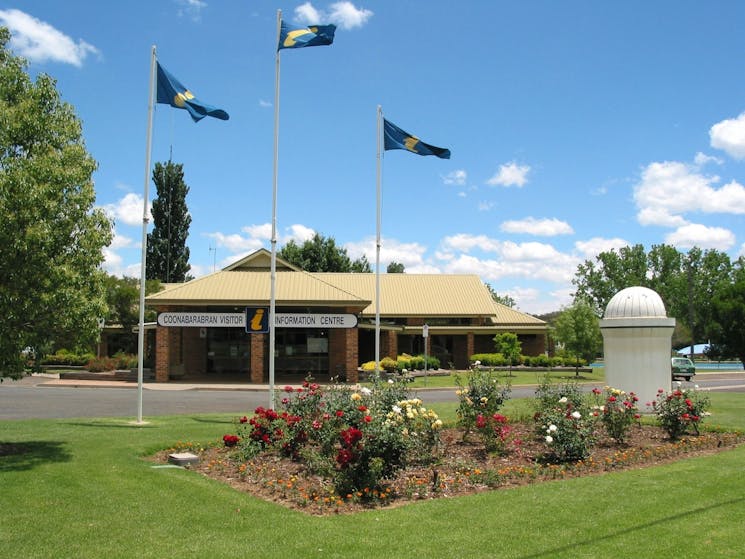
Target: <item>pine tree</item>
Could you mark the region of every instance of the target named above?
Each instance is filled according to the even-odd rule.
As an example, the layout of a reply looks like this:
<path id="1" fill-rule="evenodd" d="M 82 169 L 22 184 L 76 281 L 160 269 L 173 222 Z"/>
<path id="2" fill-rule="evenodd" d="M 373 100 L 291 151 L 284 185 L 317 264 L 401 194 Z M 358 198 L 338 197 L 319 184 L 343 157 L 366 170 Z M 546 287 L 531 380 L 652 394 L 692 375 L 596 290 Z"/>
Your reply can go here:
<path id="1" fill-rule="evenodd" d="M 169 161 L 163 164 L 156 163 L 153 173 L 153 179 L 157 192 L 157 198 L 153 201 L 152 210 L 154 229 L 147 235 L 146 279 L 156 279 L 168 283 L 184 282 L 190 269 L 189 259 L 190 253 L 186 244 L 191 220 L 185 199 L 190 189 L 183 179 L 183 165 Z"/>

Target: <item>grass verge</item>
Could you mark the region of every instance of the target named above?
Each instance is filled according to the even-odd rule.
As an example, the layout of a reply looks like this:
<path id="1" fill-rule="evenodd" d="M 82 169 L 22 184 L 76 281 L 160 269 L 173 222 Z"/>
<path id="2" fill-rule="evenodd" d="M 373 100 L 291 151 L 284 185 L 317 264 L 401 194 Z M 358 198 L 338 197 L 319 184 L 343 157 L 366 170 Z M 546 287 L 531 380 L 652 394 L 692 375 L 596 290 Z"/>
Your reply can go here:
<path id="1" fill-rule="evenodd" d="M 489 492 L 451 500 L 443 499 L 386 510 L 374 510 L 356 515 L 318 518 L 306 516 L 237 492 L 224 485 L 182 469 L 155 467 L 142 456 L 180 441 L 212 442 L 233 429 L 233 417 L 222 415 L 158 417 L 141 427 L 120 419 L 7 421 L 0 424 L 0 505 L 6 514 L 0 528 L 0 557 L 106 557 L 159 557 L 171 555 L 186 557 L 392 557 L 403 553 L 431 557 L 617 557 L 627 555 L 631 546 L 645 557 L 736 557 L 742 550 L 741 526 L 745 523 L 745 485 L 741 482 L 745 447 L 657 467 Z M 713 394 L 710 424 L 745 431 L 745 394 Z"/>

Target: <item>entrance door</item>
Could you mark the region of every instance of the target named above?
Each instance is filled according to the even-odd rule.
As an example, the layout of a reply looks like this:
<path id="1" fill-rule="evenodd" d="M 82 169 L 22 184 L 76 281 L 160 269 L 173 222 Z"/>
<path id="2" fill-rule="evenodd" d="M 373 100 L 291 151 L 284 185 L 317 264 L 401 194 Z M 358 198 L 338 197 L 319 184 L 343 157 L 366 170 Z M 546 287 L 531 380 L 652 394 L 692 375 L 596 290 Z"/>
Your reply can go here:
<path id="1" fill-rule="evenodd" d="M 226 373 L 248 373 L 250 369 L 250 335 L 240 328 L 208 328 L 207 333 L 207 372 L 221 374 Z"/>

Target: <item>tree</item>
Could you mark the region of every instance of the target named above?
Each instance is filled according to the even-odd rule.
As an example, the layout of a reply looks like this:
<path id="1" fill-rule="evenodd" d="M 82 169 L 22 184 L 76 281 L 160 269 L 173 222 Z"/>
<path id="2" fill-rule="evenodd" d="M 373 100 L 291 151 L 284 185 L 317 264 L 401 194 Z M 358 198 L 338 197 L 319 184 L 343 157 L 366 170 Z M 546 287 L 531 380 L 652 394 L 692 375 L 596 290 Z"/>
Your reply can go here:
<path id="1" fill-rule="evenodd" d="M 169 161 L 164 164 L 156 163 L 153 173 L 153 179 L 157 192 L 157 198 L 153 200 L 152 211 L 154 227 L 147 237 L 146 279 L 156 279 L 168 283 L 185 281 L 190 270 L 189 258 L 190 252 L 186 245 L 191 221 L 186 202 L 186 197 L 190 189 L 183 180 L 183 165 Z"/>
<path id="2" fill-rule="evenodd" d="M 592 361 L 602 346 L 602 335 L 600 330 L 598 318 L 592 305 L 586 301 L 579 299 L 570 307 L 564 310 L 557 318 L 555 324 L 555 338 L 563 344 L 567 352 L 576 358 L 575 375 L 579 375 L 579 358 L 585 359 L 588 363 Z"/>
<path id="3" fill-rule="evenodd" d="M 668 316 L 672 316 L 690 332 L 692 345 L 710 336 L 709 329 L 713 321 L 712 297 L 719 284 L 728 284 L 732 266 L 728 254 L 712 249 L 703 251 L 695 246 L 685 254 L 668 245 L 655 245 L 646 255 L 641 244 L 598 254 L 596 262 L 586 261 L 580 265 L 572 282 L 577 288 L 575 296 L 590 302 L 598 316 L 602 315 L 611 297 L 624 288 L 636 285 L 651 288 L 660 295 L 665 305 Z"/>
<path id="4" fill-rule="evenodd" d="M 94 209 L 95 195 L 92 176 L 97 164 L 86 150 L 82 134 L 82 126 L 71 105 L 61 101 L 54 78 L 41 73 L 33 83 L 26 70 L 27 61 L 11 54 L 6 47 L 10 35 L 6 28 L 0 28 L 0 216 L 0 360 L 0 376 L 21 377 L 29 347 L 39 355 L 52 350 L 61 339 L 73 349 L 91 347 L 98 335 L 97 319 L 104 316 L 106 308 L 103 285 L 104 273 L 98 268 L 104 259 L 102 249 L 112 241 L 111 224 L 101 209 Z"/>
<path id="5" fill-rule="evenodd" d="M 137 353 L 137 337 L 133 333 L 133 328 L 139 324 L 139 279 L 128 277 L 119 278 L 108 274 L 105 279 L 106 293 L 106 298 L 108 309 L 105 319 L 106 325 L 117 325 L 122 327 L 122 334 L 109 334 L 108 340 L 109 352 L 121 351 L 127 353 Z M 160 280 L 147 280 L 146 285 L 146 294 L 154 293 L 160 290 Z M 155 311 L 146 308 L 145 321 L 154 321 L 157 317 Z"/>
<path id="6" fill-rule="evenodd" d="M 713 309 L 714 313 L 713 326 L 711 330 L 713 343 L 718 354 L 728 357 L 735 356 L 745 365 L 745 306 L 745 257 L 740 257 L 735 263 L 732 275 L 732 280 L 729 284 L 719 283 L 713 297 Z"/>
<path id="7" fill-rule="evenodd" d="M 386 271 L 388 273 L 405 273 L 405 267 L 403 263 L 399 263 L 394 261 L 391 261 L 388 265 Z"/>
<path id="8" fill-rule="evenodd" d="M 490 284 L 485 284 L 491 295 L 494 301 L 510 308 L 514 308 L 517 302 L 511 296 L 507 295 L 499 295 L 493 288 Z"/>
<path id="9" fill-rule="evenodd" d="M 509 332 L 498 334 L 493 338 L 497 352 L 502 354 L 509 361 L 509 373 L 511 377 L 512 365 L 519 363 L 521 352 L 521 343 L 516 334 Z"/>
<path id="10" fill-rule="evenodd" d="M 370 266 L 365 256 L 352 262 L 345 248 L 338 247 L 333 237 L 326 237 L 316 232 L 311 239 L 307 240 L 300 246 L 292 239 L 277 253 L 281 258 L 292 264 L 310 272 L 362 272 L 367 273 L 371 272 Z"/>

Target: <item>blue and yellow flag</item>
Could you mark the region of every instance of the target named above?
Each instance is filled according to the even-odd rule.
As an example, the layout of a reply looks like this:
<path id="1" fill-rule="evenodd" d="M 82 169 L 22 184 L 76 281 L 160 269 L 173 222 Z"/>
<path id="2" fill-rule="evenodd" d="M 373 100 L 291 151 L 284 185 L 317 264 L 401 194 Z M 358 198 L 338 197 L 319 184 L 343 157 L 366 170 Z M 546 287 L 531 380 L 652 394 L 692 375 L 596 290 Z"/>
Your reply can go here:
<path id="1" fill-rule="evenodd" d="M 384 118 L 384 150 L 402 149 L 423 156 L 433 155 L 443 159 L 449 159 L 451 154 L 449 149 L 441 148 L 423 142 L 418 138 L 408 133 L 398 127 Z"/>
<path id="2" fill-rule="evenodd" d="M 158 61 L 157 66 L 157 103 L 168 104 L 173 107 L 187 110 L 195 122 L 197 122 L 206 116 L 209 116 L 223 120 L 229 120 L 229 115 L 225 111 L 206 104 L 200 101 L 184 86 L 171 74 L 162 67 Z"/>
<path id="3" fill-rule="evenodd" d="M 328 25 L 316 25 L 303 28 L 290 29 L 283 20 L 281 26 L 278 50 L 289 48 L 299 48 L 315 46 L 329 45 L 333 43 L 336 26 L 332 24 Z"/>

